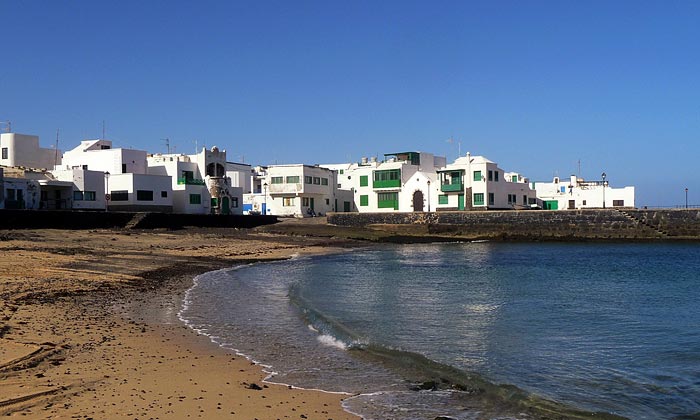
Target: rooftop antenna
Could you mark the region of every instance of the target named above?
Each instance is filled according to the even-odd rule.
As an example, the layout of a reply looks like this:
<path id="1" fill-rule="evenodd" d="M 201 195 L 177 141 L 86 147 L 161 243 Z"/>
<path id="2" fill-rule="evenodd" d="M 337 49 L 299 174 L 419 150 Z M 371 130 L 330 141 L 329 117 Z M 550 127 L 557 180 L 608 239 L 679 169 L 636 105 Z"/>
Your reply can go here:
<path id="1" fill-rule="evenodd" d="M 578 178 L 582 177 L 581 176 L 581 161 L 579 158 L 578 163 Z"/>
<path id="2" fill-rule="evenodd" d="M 1 128 L 3 132 L 10 133 L 12 132 L 11 127 L 11 121 L 1 121 L 0 124 L 2 128 Z"/>
<path id="3" fill-rule="evenodd" d="M 57 166 L 58 153 L 59 135 L 60 130 L 58 127 L 56 131 L 55 151 L 54 168 Z"/>
<path id="4" fill-rule="evenodd" d="M 170 144 L 170 139 L 168 138 L 162 138 L 161 141 L 165 141 L 164 142 L 166 146 L 167 152 L 169 154 L 171 153 Z"/>
<path id="5" fill-rule="evenodd" d="M 195 153 L 196 155 L 199 151 L 198 150 L 198 140 L 196 139 L 194 140 L 195 148 Z"/>
<path id="6" fill-rule="evenodd" d="M 457 158 L 461 157 L 461 141 L 459 140 L 455 140 L 452 135 L 448 140 L 446 140 L 448 143 L 453 144 L 456 142 L 458 146 L 458 153 Z"/>
<path id="7" fill-rule="evenodd" d="M 102 123 L 102 135 L 101 139 L 104 140 L 106 138 L 105 135 L 106 129 L 105 120 L 103 120 Z"/>

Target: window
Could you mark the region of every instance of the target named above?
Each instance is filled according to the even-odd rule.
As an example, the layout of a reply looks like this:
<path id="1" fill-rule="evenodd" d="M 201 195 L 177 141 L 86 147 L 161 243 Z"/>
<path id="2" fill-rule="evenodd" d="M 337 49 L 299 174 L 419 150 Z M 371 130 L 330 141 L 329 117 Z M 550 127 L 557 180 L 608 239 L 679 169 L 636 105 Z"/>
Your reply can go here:
<path id="1" fill-rule="evenodd" d="M 489 205 L 494 205 L 495 201 L 494 193 L 488 193 L 489 203 Z"/>
<path id="2" fill-rule="evenodd" d="M 360 206 L 368 206 L 368 195 L 360 195 Z"/>
<path id="3" fill-rule="evenodd" d="M 193 171 L 187 171 L 183 170 L 182 173 L 182 177 L 185 181 L 192 180 L 194 179 L 194 175 Z"/>
<path id="4" fill-rule="evenodd" d="M 513 203 L 513 199 L 514 195 L 512 194 L 508 194 L 507 197 L 507 201 L 509 204 Z"/>
<path id="5" fill-rule="evenodd" d="M 289 207 L 294 206 L 294 197 L 284 197 L 283 200 L 283 206 L 285 207 Z"/>
<path id="6" fill-rule="evenodd" d="M 386 188 L 401 187 L 401 173 L 399 168 L 394 170 L 390 170 L 374 171 L 373 180 L 373 188 Z"/>
<path id="7" fill-rule="evenodd" d="M 231 200 L 231 207 L 234 208 L 239 208 L 238 197 L 232 197 Z"/>
<path id="8" fill-rule="evenodd" d="M 474 171 L 473 178 L 474 181 L 480 181 L 482 180 L 482 176 L 481 171 Z"/>
<path id="9" fill-rule="evenodd" d="M 583 200 L 582 203 L 583 207 L 584 206 L 587 204 L 586 200 Z"/>
<path id="10" fill-rule="evenodd" d="M 313 180 L 313 184 L 316 185 L 320 185 L 320 177 L 314 177 Z"/>
<path id="11" fill-rule="evenodd" d="M 494 171 L 494 179 L 497 183 L 499 180 L 499 171 Z"/>
<path id="12" fill-rule="evenodd" d="M 360 178 L 360 187 L 367 187 L 368 185 L 368 176 L 366 175 L 361 175 Z"/>
<path id="13" fill-rule="evenodd" d="M 145 190 L 137 190 L 137 201 L 153 201 L 153 191 Z"/>
<path id="14" fill-rule="evenodd" d="M 561 186 L 560 188 L 560 192 L 562 193 L 566 193 L 566 188 L 565 186 Z"/>
<path id="15" fill-rule="evenodd" d="M 398 211 L 398 192 L 393 192 L 389 193 L 378 193 L 378 208 L 392 208 Z"/>
<path id="16" fill-rule="evenodd" d="M 488 181 L 493 181 L 493 171 L 489 170 L 488 173 Z"/>
<path id="17" fill-rule="evenodd" d="M 321 185 L 326 186 L 330 185 L 329 184 L 328 178 L 321 178 Z"/>
<path id="18" fill-rule="evenodd" d="M 444 205 L 448 204 L 448 195 L 439 195 L 438 198 L 438 204 L 442 204 Z"/>
<path id="19" fill-rule="evenodd" d="M 102 150 L 106 150 L 110 149 L 110 146 L 108 145 L 101 145 L 100 149 Z"/>
<path id="20" fill-rule="evenodd" d="M 303 197 L 302 200 L 302 205 L 308 207 L 310 202 L 309 198 L 307 197 Z"/>
<path id="21" fill-rule="evenodd" d="M 284 182 L 284 178 L 282 176 L 278 176 L 276 177 L 271 177 L 271 184 L 281 184 Z"/>
<path id="22" fill-rule="evenodd" d="M 189 194 L 189 204 L 196 205 L 202 204 L 201 203 L 201 195 L 199 194 Z"/>
<path id="23" fill-rule="evenodd" d="M 341 175 L 344 174 L 344 170 L 342 169 L 340 169 L 339 171 L 339 175 L 340 173 Z"/>
<path id="24" fill-rule="evenodd" d="M 128 191 L 122 190 L 118 191 L 112 191 L 111 194 L 111 201 L 127 201 L 129 200 L 129 196 Z"/>
<path id="25" fill-rule="evenodd" d="M 84 196 L 82 191 L 74 191 L 73 194 L 73 200 L 76 201 L 83 201 Z"/>
<path id="26" fill-rule="evenodd" d="M 624 207 L 624 200 L 613 200 L 613 207 Z"/>
<path id="27" fill-rule="evenodd" d="M 312 177 L 310 176 L 306 176 L 304 177 L 305 181 L 305 184 L 312 184 Z"/>
<path id="28" fill-rule="evenodd" d="M 87 201 L 96 201 L 96 192 L 94 191 L 85 191 L 84 194 L 84 200 Z"/>
<path id="29" fill-rule="evenodd" d="M 127 165 L 122 163 L 121 168 L 122 173 L 127 173 Z"/>
<path id="30" fill-rule="evenodd" d="M 327 197 L 325 200 L 327 206 L 330 205 L 330 201 Z"/>
<path id="31" fill-rule="evenodd" d="M 473 199 L 474 205 L 484 205 L 484 194 L 482 193 L 476 193 L 473 195 Z"/>
<path id="32" fill-rule="evenodd" d="M 166 191 L 161 191 L 161 198 L 167 198 L 168 196 L 168 192 Z"/>
<path id="33" fill-rule="evenodd" d="M 9 151 L 7 147 L 3 147 L 5 148 L 2 148 L 2 159 L 8 159 Z"/>
<path id="34" fill-rule="evenodd" d="M 286 179 L 286 183 L 291 184 L 298 184 L 300 181 L 300 177 L 298 176 L 287 176 Z"/>
<path id="35" fill-rule="evenodd" d="M 88 165 L 82 165 L 82 169 L 84 170 L 88 170 Z"/>
<path id="36" fill-rule="evenodd" d="M 527 195 L 523 195 L 523 205 L 527 205 L 528 203 L 528 199 Z"/>
<path id="37" fill-rule="evenodd" d="M 517 175 L 513 175 L 511 181 L 515 183 L 519 182 L 518 181 L 518 177 Z"/>

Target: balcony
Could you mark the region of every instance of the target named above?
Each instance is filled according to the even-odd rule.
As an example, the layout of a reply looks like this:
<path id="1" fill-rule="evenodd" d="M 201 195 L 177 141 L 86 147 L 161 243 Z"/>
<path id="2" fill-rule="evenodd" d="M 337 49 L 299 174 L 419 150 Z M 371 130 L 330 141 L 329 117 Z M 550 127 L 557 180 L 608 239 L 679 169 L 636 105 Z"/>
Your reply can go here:
<path id="1" fill-rule="evenodd" d="M 464 184 L 460 182 L 455 182 L 451 184 L 449 183 L 445 183 L 441 184 L 441 191 L 444 192 L 460 192 L 464 191 Z"/>
<path id="2" fill-rule="evenodd" d="M 401 173 L 399 169 L 395 169 L 393 170 L 379 170 L 374 172 L 373 179 L 373 188 L 377 189 L 382 188 L 401 188 Z"/>
<path id="3" fill-rule="evenodd" d="M 180 185 L 200 185 L 204 186 L 205 185 L 205 181 L 201 179 L 183 178 L 178 178 L 177 180 L 177 184 Z"/>

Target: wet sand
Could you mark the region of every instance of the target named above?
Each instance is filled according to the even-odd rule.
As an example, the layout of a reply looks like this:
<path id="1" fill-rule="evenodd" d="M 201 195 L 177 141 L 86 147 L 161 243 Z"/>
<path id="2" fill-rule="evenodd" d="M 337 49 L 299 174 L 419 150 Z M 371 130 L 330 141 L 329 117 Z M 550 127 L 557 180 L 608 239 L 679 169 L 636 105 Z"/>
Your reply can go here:
<path id="1" fill-rule="evenodd" d="M 325 253 L 348 244 L 343 240 L 290 237 L 230 229 L 187 229 L 179 231 L 128 231 L 94 230 L 90 231 L 34 230 L 0 231 L 0 415 L 28 418 L 120 418 L 143 419 L 157 418 L 326 419 L 356 419 L 341 408 L 343 395 L 301 390 L 263 383 L 264 374 L 260 367 L 211 343 L 208 338 L 198 335 L 178 321 L 176 316 L 184 292 L 197 274 L 242 263 L 286 258 L 297 253 Z"/>

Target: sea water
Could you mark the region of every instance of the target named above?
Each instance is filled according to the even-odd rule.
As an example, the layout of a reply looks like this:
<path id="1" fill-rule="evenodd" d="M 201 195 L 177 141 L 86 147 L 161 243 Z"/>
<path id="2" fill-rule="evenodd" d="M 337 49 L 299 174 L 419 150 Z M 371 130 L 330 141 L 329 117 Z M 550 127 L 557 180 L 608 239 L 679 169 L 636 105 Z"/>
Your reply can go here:
<path id="1" fill-rule="evenodd" d="M 700 418 L 700 244 L 524 243 L 485 243 L 400 245 L 384 246 L 321 257 L 298 258 L 282 262 L 254 265 L 200 275 L 187 295 L 180 316 L 191 326 L 220 344 L 265 365 L 271 382 L 349 394 L 345 408 L 368 419 L 432 419 L 439 415 L 462 419 L 515 419 L 538 418 L 549 409 L 564 417 L 591 412 L 594 418 L 669 419 Z"/>

